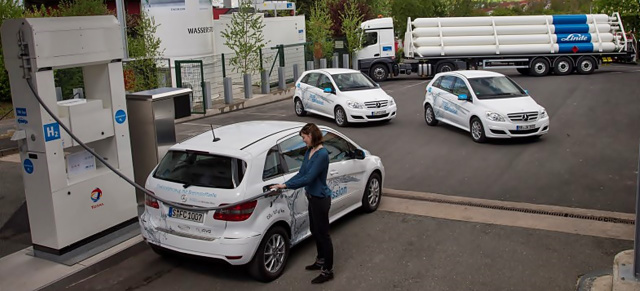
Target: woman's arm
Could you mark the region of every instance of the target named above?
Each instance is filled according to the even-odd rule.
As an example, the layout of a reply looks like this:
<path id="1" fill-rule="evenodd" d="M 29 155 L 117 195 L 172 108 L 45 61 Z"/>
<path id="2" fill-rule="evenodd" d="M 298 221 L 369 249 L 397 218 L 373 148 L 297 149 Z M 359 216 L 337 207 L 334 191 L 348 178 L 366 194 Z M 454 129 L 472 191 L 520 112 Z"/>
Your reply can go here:
<path id="1" fill-rule="evenodd" d="M 312 181 L 319 176 L 322 171 L 328 166 L 329 162 L 328 155 L 326 151 L 319 151 L 314 154 L 319 155 L 314 162 L 311 168 L 303 175 L 299 175 L 300 173 L 292 178 L 284 184 L 287 188 L 295 189 L 303 187 L 308 185 Z"/>

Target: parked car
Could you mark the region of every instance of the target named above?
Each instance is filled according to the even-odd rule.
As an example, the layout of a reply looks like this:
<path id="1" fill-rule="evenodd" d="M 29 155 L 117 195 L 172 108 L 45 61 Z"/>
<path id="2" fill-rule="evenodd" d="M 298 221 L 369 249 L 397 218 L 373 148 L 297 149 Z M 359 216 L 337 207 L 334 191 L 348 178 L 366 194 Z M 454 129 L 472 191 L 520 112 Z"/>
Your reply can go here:
<path id="1" fill-rule="evenodd" d="M 146 241 L 157 253 L 164 254 L 168 250 L 223 260 L 233 265 L 249 265 L 249 271 L 257 280 L 268 281 L 276 279 L 283 273 L 291 247 L 310 236 L 307 200 L 303 189 L 283 190 L 280 195 L 251 199 L 270 190 L 270 185 L 283 183 L 295 175 L 300 167 L 307 147 L 299 134 L 304 123 L 280 121 L 254 121 L 234 124 L 221 127 L 172 146 L 149 176 L 145 186 L 159 198 L 190 209 L 169 205 L 147 195 L 145 210 L 140 219 L 142 235 Z M 332 192 L 332 203 L 330 213 L 331 222 L 358 208 L 368 212 L 374 212 L 379 206 L 385 172 L 381 159 L 373 155 L 342 134 L 328 127 L 320 126 L 324 139 L 324 146 L 329 152 L 330 162 L 327 183 Z M 227 209 L 212 211 L 193 211 L 193 207 L 201 208 L 222 206 L 247 200 L 251 201 Z"/>
<path id="2" fill-rule="evenodd" d="M 390 96 L 366 75 L 359 71 L 347 69 L 321 69 L 307 71 L 297 80 L 295 92 L 293 97 L 295 112 L 299 117 L 311 113 L 333 118 L 338 126 L 345 126 L 349 123 L 354 123 L 374 121 L 389 121 L 396 117 L 397 108 L 394 99 Z"/>
<path id="3" fill-rule="evenodd" d="M 549 131 L 549 117 L 544 107 L 537 104 L 529 94 L 510 78 L 499 73 L 488 71 L 474 70 L 472 71 L 456 71 L 437 74 L 427 86 L 425 98 L 423 103 L 425 122 L 431 126 L 435 126 L 440 121 L 470 132 L 472 139 L 476 142 L 484 142 L 489 138 L 540 137 Z"/>

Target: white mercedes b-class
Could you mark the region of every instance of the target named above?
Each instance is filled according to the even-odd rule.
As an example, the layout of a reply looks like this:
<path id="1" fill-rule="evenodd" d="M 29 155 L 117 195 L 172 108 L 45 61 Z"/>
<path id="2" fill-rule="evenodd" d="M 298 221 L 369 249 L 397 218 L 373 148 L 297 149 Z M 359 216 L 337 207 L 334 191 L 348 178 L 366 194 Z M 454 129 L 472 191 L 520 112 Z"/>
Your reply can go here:
<path id="1" fill-rule="evenodd" d="M 279 121 L 254 121 L 228 125 L 204 133 L 171 147 L 165 156 L 148 177 L 146 186 L 159 200 L 147 195 L 145 209 L 140 218 L 142 235 L 148 244 L 158 253 L 165 254 L 167 249 L 178 252 L 223 260 L 233 265 L 248 265 L 250 274 L 260 281 L 272 281 L 283 273 L 289 254 L 290 247 L 310 236 L 307 200 L 303 189 L 270 192 L 270 185 L 283 183 L 296 174 L 302 163 L 306 147 L 299 133 L 304 123 Z M 373 155 L 342 134 L 328 127 L 320 126 L 330 161 L 327 183 L 332 192 L 330 215 L 331 222 L 360 207 L 366 212 L 374 212 L 379 206 L 385 172 L 381 159 Z M 219 210 L 198 210 L 235 204 L 235 206 Z"/>

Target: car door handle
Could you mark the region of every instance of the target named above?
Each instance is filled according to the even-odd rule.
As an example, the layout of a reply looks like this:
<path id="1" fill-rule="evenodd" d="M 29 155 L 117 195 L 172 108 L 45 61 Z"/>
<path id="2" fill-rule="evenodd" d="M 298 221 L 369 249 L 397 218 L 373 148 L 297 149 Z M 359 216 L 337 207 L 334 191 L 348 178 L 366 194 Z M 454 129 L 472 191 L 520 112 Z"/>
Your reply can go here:
<path id="1" fill-rule="evenodd" d="M 339 172 L 335 170 L 333 170 L 328 173 L 332 176 L 339 174 Z"/>
<path id="2" fill-rule="evenodd" d="M 381 55 L 378 53 L 373 55 L 375 56 L 373 57 L 378 57 Z"/>

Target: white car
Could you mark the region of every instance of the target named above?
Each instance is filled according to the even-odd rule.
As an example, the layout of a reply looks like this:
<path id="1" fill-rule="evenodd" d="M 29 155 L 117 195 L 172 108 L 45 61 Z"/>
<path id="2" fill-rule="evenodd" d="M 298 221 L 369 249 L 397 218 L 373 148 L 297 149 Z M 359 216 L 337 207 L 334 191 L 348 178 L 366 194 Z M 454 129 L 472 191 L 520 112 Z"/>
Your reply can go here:
<path id="1" fill-rule="evenodd" d="M 251 199 L 269 190 L 270 185 L 283 183 L 295 175 L 300 167 L 307 147 L 298 133 L 304 123 L 280 121 L 253 121 L 224 126 L 214 130 L 216 141 L 211 131 L 203 133 L 172 147 L 148 177 L 146 187 L 162 200 L 173 202 L 173 206 L 146 195 L 145 210 L 140 219 L 142 236 L 153 249 L 160 254 L 167 254 L 166 249 L 183 253 L 219 259 L 234 265 L 249 264 L 249 271 L 257 280 L 270 281 L 280 276 L 284 270 L 289 254 L 290 247 L 310 236 L 307 200 L 304 189 L 282 190 L 280 195 Z M 379 206 L 385 172 L 381 159 L 369 153 L 345 136 L 331 128 L 320 126 L 324 139 L 324 146 L 329 152 L 330 162 L 327 183 L 332 192 L 332 202 L 330 213 L 331 222 L 358 208 L 368 212 L 374 212 Z M 248 200 L 248 202 L 224 210 L 210 211 L 195 211 L 191 208 L 217 207 Z"/>
<path id="2" fill-rule="evenodd" d="M 495 72 L 476 70 L 470 71 L 456 71 L 437 74 L 427 86 L 425 98 L 423 104 L 425 121 L 429 125 L 434 126 L 441 121 L 470 132 L 473 140 L 477 142 L 484 142 L 489 138 L 540 137 L 549 131 L 549 117 L 544 107 L 540 106 L 529 96 L 527 91 L 523 89 L 511 79 L 501 74 Z"/>
<path id="3" fill-rule="evenodd" d="M 345 126 L 349 123 L 357 123 L 373 121 L 389 121 L 396 117 L 397 108 L 394 99 L 383 90 L 367 76 L 359 71 L 347 69 L 321 69 L 306 71 L 297 81 L 293 98 L 295 111 L 299 117 L 311 113 L 333 118 L 338 126 Z"/>

